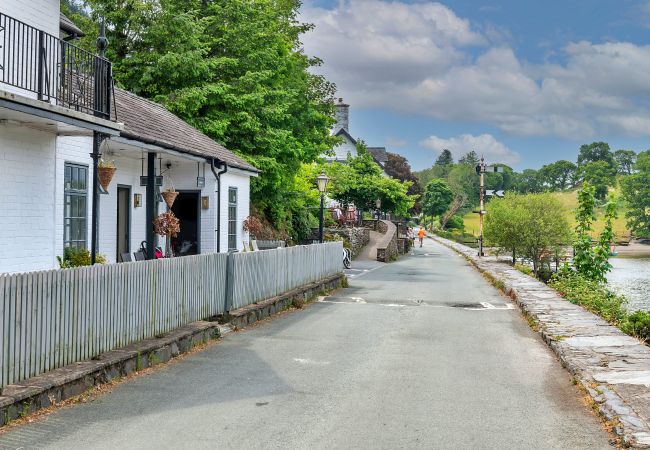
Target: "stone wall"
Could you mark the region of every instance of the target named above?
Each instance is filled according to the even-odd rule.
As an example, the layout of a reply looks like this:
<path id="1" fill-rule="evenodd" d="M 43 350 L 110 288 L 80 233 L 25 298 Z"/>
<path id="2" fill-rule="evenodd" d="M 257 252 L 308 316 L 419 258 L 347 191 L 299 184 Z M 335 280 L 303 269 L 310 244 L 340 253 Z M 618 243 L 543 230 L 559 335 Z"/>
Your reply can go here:
<path id="1" fill-rule="evenodd" d="M 342 237 L 349 242 L 352 255 L 353 258 L 357 257 L 361 252 L 364 246 L 369 243 L 369 229 L 365 228 L 331 228 L 325 230 L 325 234 L 331 234 Z"/>
<path id="2" fill-rule="evenodd" d="M 398 258 L 398 248 L 397 229 L 394 223 L 384 220 L 378 221 L 378 225 L 377 229 L 384 234 L 384 237 L 377 247 L 377 260 L 383 262 L 389 262 Z"/>

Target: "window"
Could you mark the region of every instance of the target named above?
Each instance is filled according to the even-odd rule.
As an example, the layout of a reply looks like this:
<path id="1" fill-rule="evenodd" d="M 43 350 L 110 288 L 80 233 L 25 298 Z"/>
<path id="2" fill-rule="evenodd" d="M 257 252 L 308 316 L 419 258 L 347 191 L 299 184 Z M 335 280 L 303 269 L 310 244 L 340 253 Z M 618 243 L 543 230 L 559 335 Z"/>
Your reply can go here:
<path id="1" fill-rule="evenodd" d="M 228 194 L 228 250 L 233 251 L 237 250 L 237 188 L 233 187 L 229 187 Z"/>
<path id="2" fill-rule="evenodd" d="M 88 167 L 82 165 L 65 163 L 64 190 L 64 247 L 87 248 L 87 211 L 88 189 Z"/>

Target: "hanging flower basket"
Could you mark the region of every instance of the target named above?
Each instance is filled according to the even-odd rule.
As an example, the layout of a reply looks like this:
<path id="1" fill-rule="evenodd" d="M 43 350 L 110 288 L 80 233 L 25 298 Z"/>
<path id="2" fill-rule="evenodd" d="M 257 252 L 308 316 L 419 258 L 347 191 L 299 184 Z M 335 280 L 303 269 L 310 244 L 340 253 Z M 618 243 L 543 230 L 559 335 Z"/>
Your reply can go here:
<path id="1" fill-rule="evenodd" d="M 165 202 L 170 209 L 175 201 L 175 200 L 179 193 L 172 188 L 169 188 L 167 189 L 161 193 L 161 195 L 165 201 Z"/>
<path id="2" fill-rule="evenodd" d="M 116 171 L 116 167 L 112 161 L 107 161 L 101 160 L 98 164 L 98 180 L 100 184 L 104 191 L 108 191 L 108 188 L 113 177 Z"/>

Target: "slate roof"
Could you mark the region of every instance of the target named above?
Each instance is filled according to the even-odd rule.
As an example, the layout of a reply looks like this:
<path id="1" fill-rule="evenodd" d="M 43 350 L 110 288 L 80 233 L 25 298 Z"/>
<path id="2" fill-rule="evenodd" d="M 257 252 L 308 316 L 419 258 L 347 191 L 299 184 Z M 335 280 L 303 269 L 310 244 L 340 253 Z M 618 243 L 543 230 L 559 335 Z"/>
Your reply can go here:
<path id="1" fill-rule="evenodd" d="M 86 34 L 79 28 L 66 16 L 62 13 L 60 13 L 60 29 L 66 33 L 70 35 L 75 35 L 78 37 L 82 37 Z"/>
<path id="2" fill-rule="evenodd" d="M 250 164 L 173 114 L 161 105 L 138 96 L 122 89 L 115 88 L 115 98 L 117 121 L 125 124 L 121 136 L 188 154 L 209 158 L 218 158 L 229 166 L 256 173 L 261 172 Z"/>
<path id="3" fill-rule="evenodd" d="M 338 137 L 338 136 L 342 135 L 346 136 L 353 145 L 355 145 L 358 143 L 357 142 L 347 130 L 343 128 L 342 127 L 339 131 L 334 134 L 334 135 Z"/>
<path id="4" fill-rule="evenodd" d="M 388 159 L 387 153 L 385 147 L 368 147 L 368 150 L 371 154 L 376 162 L 383 167 L 387 163 Z"/>

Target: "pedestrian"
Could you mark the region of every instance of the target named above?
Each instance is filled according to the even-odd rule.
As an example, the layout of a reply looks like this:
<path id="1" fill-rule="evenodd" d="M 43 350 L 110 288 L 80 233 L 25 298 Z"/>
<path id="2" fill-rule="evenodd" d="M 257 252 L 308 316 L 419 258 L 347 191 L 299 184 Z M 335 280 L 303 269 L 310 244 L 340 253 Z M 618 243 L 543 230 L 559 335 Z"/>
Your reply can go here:
<path id="1" fill-rule="evenodd" d="M 424 228 L 421 225 L 420 228 L 418 232 L 418 235 L 420 246 L 421 249 L 423 245 L 423 241 L 425 234 Z"/>

